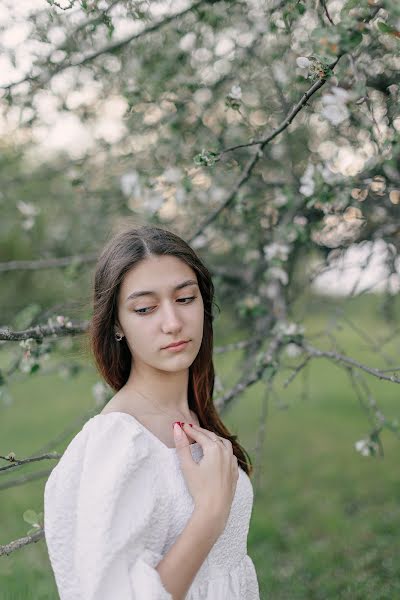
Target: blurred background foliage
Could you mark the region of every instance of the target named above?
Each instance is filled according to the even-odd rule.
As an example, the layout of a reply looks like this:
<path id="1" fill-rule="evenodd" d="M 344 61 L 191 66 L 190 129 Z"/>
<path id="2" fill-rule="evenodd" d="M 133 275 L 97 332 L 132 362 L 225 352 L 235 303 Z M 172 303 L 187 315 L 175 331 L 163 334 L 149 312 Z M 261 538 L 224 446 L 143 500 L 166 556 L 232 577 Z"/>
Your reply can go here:
<path id="1" fill-rule="evenodd" d="M 235 431 L 255 462 L 255 502 L 248 547 L 256 565 L 262 598 L 303 599 L 349 598 L 391 599 L 400 595 L 398 555 L 399 487 L 395 461 L 398 451 L 398 354 L 400 203 L 399 142 L 400 9 L 396 0 L 242 1 L 150 2 L 127 0 L 79 1 L 27 0 L 16 5 L 6 0 L 1 8 L 0 155 L 0 361 L 1 455 L 22 458 L 51 450 L 62 451 L 91 413 L 99 411 L 110 395 L 93 368 L 84 343 L 94 263 L 103 244 L 119 225 L 152 223 L 177 232 L 195 248 L 212 271 L 220 313 L 215 320 L 216 402 L 229 427 Z M 3 476 L 2 545 L 41 528 L 43 486 L 51 461 L 22 466 Z M 2 557 L 0 598 L 56 598 L 56 590 L 43 539 Z M 21 471 L 36 477 L 25 482 Z"/>

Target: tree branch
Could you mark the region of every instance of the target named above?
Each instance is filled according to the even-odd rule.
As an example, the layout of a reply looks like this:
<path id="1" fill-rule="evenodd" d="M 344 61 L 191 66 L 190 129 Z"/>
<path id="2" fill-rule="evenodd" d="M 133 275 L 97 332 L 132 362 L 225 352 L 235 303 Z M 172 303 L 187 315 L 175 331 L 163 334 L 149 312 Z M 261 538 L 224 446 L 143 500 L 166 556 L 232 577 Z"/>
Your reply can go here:
<path id="1" fill-rule="evenodd" d="M 20 460 L 0 455 L 0 459 L 2 459 L 12 463 L 12 464 L 4 467 L 0 467 L 0 472 L 8 471 L 16 468 L 24 464 L 35 462 L 48 459 L 59 459 L 62 455 L 56 452 L 47 453 L 36 457 L 31 457 L 24 459 Z"/>
<path id="2" fill-rule="evenodd" d="M 21 331 L 13 331 L 8 327 L 0 328 L 0 340 L 11 341 L 19 341 L 29 339 L 41 340 L 45 337 L 52 336 L 62 337 L 72 334 L 77 334 L 84 333 L 87 329 L 89 325 L 89 321 L 83 321 L 82 323 L 78 323 L 74 325 L 69 321 L 64 325 L 37 325 L 34 327 Z"/>
<path id="3" fill-rule="evenodd" d="M 11 480 L 5 481 L 0 483 L 0 491 L 21 485 L 23 485 L 26 483 L 40 479 L 44 477 L 48 477 L 52 471 L 52 469 L 46 469 L 38 471 L 32 473 L 24 474 L 17 478 Z"/>
<path id="4" fill-rule="evenodd" d="M 305 349 L 305 351 L 312 356 L 317 357 L 324 357 L 332 359 L 332 360 L 356 367 L 382 380 L 389 381 L 393 383 L 400 383 L 400 379 L 391 374 L 391 376 L 385 375 L 385 372 L 375 368 L 364 365 L 356 360 L 336 352 L 320 350 L 309 344 L 304 340 L 298 344 Z"/>
<path id="5" fill-rule="evenodd" d="M 54 68 L 38 85 L 48 83 L 53 76 L 68 68 L 80 66 L 92 61 L 99 56 L 103 54 L 113 52 L 146 35 L 154 32 L 168 24 L 175 19 L 182 17 L 189 13 L 205 2 L 205 0 L 196 0 L 192 5 L 180 12 L 169 16 L 162 20 L 146 28 L 139 32 L 130 35 L 116 42 L 107 45 L 75 61 L 71 60 L 66 63 L 61 63 Z M 40 75 L 32 76 L 27 75 L 23 78 L 15 82 L 5 85 L 0 86 L 0 89 L 4 89 L 9 90 L 18 85 L 27 81 L 35 82 L 40 80 Z M 48 61 L 49 57 L 45 59 Z"/>
<path id="6" fill-rule="evenodd" d="M 98 257 L 98 253 L 91 253 L 87 254 L 77 255 L 64 257 L 32 260 L 17 260 L 4 262 L 0 263 L 0 272 L 5 272 L 21 270 L 38 270 L 50 268 L 56 268 L 68 266 L 73 263 L 80 264 L 92 263 L 96 261 Z"/>
<path id="7" fill-rule="evenodd" d="M 24 546 L 31 543 L 36 542 L 45 537 L 44 531 L 43 527 L 36 532 L 30 535 L 20 538 L 9 543 L 5 545 L 0 546 L 0 555 L 8 555 L 12 552 L 19 549 Z"/>
<path id="8" fill-rule="evenodd" d="M 219 158 L 223 154 L 238 148 L 258 145 L 259 147 L 247 163 L 242 173 L 234 187 L 225 200 L 222 205 L 209 215 L 195 232 L 189 239 L 190 243 L 206 229 L 210 223 L 217 219 L 220 213 L 231 204 L 240 188 L 249 178 L 254 168 L 258 161 L 263 155 L 263 151 L 266 145 L 276 137 L 289 126 L 295 117 L 307 103 L 310 97 L 326 83 L 327 77 L 320 79 L 311 86 L 304 94 L 297 104 L 292 108 L 290 112 L 284 120 L 273 132 L 263 139 L 239 145 L 224 150 L 219 154 Z M 331 71 L 336 66 L 341 56 L 340 54 L 335 61 L 330 66 Z M 215 160 L 219 159 L 216 156 Z"/>

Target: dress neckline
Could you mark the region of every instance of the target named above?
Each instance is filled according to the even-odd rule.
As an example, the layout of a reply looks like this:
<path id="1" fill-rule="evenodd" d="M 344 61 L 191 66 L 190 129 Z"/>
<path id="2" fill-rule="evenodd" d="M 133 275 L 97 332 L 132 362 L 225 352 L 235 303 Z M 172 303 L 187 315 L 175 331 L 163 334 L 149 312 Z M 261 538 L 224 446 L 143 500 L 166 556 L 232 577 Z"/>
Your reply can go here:
<path id="1" fill-rule="evenodd" d="M 111 411 L 106 413 L 100 413 L 94 416 L 100 416 L 105 417 L 108 415 L 122 415 L 131 419 L 150 437 L 160 446 L 164 449 L 169 451 L 176 452 L 176 447 L 169 447 L 165 444 L 137 419 L 129 413 L 122 411 Z M 199 446 L 199 442 L 193 442 L 195 443 L 189 444 L 189 446 Z"/>

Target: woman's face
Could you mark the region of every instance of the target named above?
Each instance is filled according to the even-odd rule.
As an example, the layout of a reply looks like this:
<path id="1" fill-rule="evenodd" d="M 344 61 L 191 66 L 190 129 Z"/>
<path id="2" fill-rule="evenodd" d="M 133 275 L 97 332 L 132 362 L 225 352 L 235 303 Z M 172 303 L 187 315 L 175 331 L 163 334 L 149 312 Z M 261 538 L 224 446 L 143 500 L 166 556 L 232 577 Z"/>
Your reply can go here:
<path id="1" fill-rule="evenodd" d="M 142 362 L 161 370 L 175 371 L 187 368 L 192 364 L 197 355 L 201 345 L 203 335 L 204 307 L 195 272 L 183 261 L 173 256 L 149 256 L 127 273 L 121 285 L 118 302 L 118 315 L 119 329 L 125 336 L 136 366 Z M 190 340 L 181 350 L 175 352 L 164 348 L 168 345 L 181 340 Z M 177 290 L 175 287 L 189 280 L 193 282 Z M 143 291 L 147 292 L 128 299 L 133 294 Z"/>

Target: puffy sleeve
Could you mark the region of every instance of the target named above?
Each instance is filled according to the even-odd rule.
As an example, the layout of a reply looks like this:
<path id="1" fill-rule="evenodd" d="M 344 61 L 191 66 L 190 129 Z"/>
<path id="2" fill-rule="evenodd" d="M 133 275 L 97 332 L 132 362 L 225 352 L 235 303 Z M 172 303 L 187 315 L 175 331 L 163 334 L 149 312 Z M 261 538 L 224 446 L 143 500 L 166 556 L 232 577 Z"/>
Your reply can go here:
<path id="1" fill-rule="evenodd" d="M 164 519 L 157 518 L 157 485 L 154 461 L 145 432 L 134 422 L 116 418 L 111 413 L 107 415 L 97 415 L 88 421 L 71 442 L 46 482 L 44 494 L 44 524 L 46 543 L 59 594 L 61 600 L 162 600 L 173 600 L 171 595 L 164 587 L 158 572 L 155 568 L 162 557 L 160 550 L 163 535 L 159 529 Z"/>

